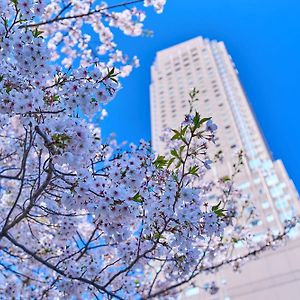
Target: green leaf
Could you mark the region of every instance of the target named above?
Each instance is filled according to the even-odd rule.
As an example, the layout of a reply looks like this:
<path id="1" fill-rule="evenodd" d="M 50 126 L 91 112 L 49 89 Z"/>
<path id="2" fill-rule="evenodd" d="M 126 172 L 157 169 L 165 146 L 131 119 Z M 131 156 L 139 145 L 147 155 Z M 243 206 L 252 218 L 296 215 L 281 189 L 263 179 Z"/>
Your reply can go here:
<path id="1" fill-rule="evenodd" d="M 227 211 L 224 209 L 220 209 L 213 212 L 219 217 L 222 217 L 227 216 L 223 213 Z"/>
<path id="2" fill-rule="evenodd" d="M 199 128 L 200 124 L 200 116 L 198 112 L 196 112 L 196 114 L 193 119 L 193 123 L 195 127 L 195 128 Z"/>
<path id="3" fill-rule="evenodd" d="M 186 146 L 187 145 L 182 145 L 181 147 L 180 145 L 179 152 L 180 157 L 183 151 Z"/>
<path id="4" fill-rule="evenodd" d="M 175 157 L 173 157 L 168 161 L 167 166 L 168 169 L 174 161 L 175 159 Z"/>
<path id="5" fill-rule="evenodd" d="M 108 68 L 108 77 L 112 77 L 114 75 L 115 71 L 115 67 L 113 67 L 110 71 Z"/>
<path id="6" fill-rule="evenodd" d="M 178 162 L 175 167 L 175 169 L 178 169 L 181 165 L 182 164 L 181 160 L 179 161 Z"/>
<path id="7" fill-rule="evenodd" d="M 116 78 L 110 77 L 110 79 L 116 83 L 118 83 L 118 80 Z M 116 76 L 115 74 L 114 76 Z"/>
<path id="8" fill-rule="evenodd" d="M 181 263 L 185 261 L 186 260 L 186 256 L 185 255 L 181 255 L 175 254 L 175 257 L 176 261 Z"/>
<path id="9" fill-rule="evenodd" d="M 162 169 L 163 167 L 167 165 L 168 162 L 169 161 L 165 159 L 165 156 L 163 156 L 159 155 L 153 163 L 158 169 Z"/>
<path id="10" fill-rule="evenodd" d="M 8 86 L 6 88 L 6 92 L 9 94 L 12 89 L 12 87 Z"/>
<path id="11" fill-rule="evenodd" d="M 185 136 L 186 132 L 188 128 L 188 126 L 185 126 L 181 131 L 181 135 L 184 136 Z"/>
<path id="12" fill-rule="evenodd" d="M 189 174 L 197 176 L 200 176 L 196 173 L 199 171 L 199 166 L 195 165 L 196 166 L 190 167 L 189 172 Z"/>
<path id="13" fill-rule="evenodd" d="M 220 209 L 220 206 L 222 202 L 221 201 L 216 205 L 212 206 L 212 211 L 219 217 L 227 216 L 223 213 L 227 211 L 224 209 Z"/>
<path id="14" fill-rule="evenodd" d="M 172 172 L 172 176 L 175 181 L 178 182 L 178 177 L 176 173 L 174 172 Z"/>
<path id="15" fill-rule="evenodd" d="M 164 238 L 161 233 L 157 232 L 153 234 L 155 235 L 153 237 L 158 240 L 159 239 L 163 238 L 162 239 Z"/>
<path id="16" fill-rule="evenodd" d="M 201 125 L 211 119 L 211 117 L 209 117 L 201 119 L 200 124 Z"/>
<path id="17" fill-rule="evenodd" d="M 226 175 L 227 176 L 223 176 L 222 178 L 219 179 L 223 182 L 230 181 L 230 177 Z"/>
<path id="18" fill-rule="evenodd" d="M 44 32 L 43 31 L 39 31 L 36 27 L 34 31 L 32 31 L 32 33 L 35 38 L 40 37 L 42 36 L 40 35 Z"/>
<path id="19" fill-rule="evenodd" d="M 54 134 L 51 136 L 53 141 L 54 145 L 59 148 L 64 149 L 66 148 L 68 142 L 70 142 L 71 138 L 66 134 L 62 133 L 64 134 Z"/>
<path id="20" fill-rule="evenodd" d="M 131 199 L 135 202 L 139 203 L 143 203 L 143 200 L 140 194 L 138 193 L 134 195 Z"/>
<path id="21" fill-rule="evenodd" d="M 201 127 L 201 125 L 211 119 L 211 117 L 206 118 L 202 118 L 201 120 L 199 113 L 197 111 L 196 114 L 194 118 L 193 119 L 193 123 L 195 128 L 193 129 L 197 129 Z"/>
<path id="22" fill-rule="evenodd" d="M 59 99 L 59 95 L 54 95 L 52 98 L 53 102 L 55 102 L 59 101 L 60 97 Z"/>
<path id="23" fill-rule="evenodd" d="M 177 140 L 181 139 L 181 133 L 178 131 L 174 129 L 171 130 L 176 134 L 172 136 L 171 139 L 172 140 Z"/>
<path id="24" fill-rule="evenodd" d="M 240 240 L 234 237 L 232 237 L 232 242 L 234 243 L 236 243 Z"/>
<path id="25" fill-rule="evenodd" d="M 171 155 L 179 159 L 180 159 L 180 157 L 176 150 L 174 149 L 173 148 L 170 152 Z"/>
<path id="26" fill-rule="evenodd" d="M 220 205 L 221 205 L 221 201 L 216 205 L 212 206 L 212 211 L 214 212 L 219 209 Z"/>

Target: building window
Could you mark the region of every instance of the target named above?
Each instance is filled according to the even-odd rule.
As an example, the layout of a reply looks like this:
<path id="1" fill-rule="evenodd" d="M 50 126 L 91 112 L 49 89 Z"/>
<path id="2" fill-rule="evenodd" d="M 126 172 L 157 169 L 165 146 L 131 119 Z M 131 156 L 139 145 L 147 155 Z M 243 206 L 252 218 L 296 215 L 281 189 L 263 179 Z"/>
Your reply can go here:
<path id="1" fill-rule="evenodd" d="M 287 207 L 288 207 L 288 201 L 285 199 L 279 199 L 281 200 L 277 200 L 276 203 L 276 207 L 279 209 L 283 209 Z"/>
<path id="2" fill-rule="evenodd" d="M 262 224 L 262 221 L 258 219 L 252 219 L 254 220 L 250 221 L 250 225 L 251 227 L 258 226 Z"/>
<path id="3" fill-rule="evenodd" d="M 262 204 L 262 208 L 265 209 L 269 208 L 270 206 L 269 202 L 263 202 Z"/>
<path id="4" fill-rule="evenodd" d="M 185 292 L 186 296 L 189 296 L 187 297 L 191 296 L 198 295 L 200 291 L 201 290 L 197 287 L 191 287 L 193 288 L 190 288 Z"/>

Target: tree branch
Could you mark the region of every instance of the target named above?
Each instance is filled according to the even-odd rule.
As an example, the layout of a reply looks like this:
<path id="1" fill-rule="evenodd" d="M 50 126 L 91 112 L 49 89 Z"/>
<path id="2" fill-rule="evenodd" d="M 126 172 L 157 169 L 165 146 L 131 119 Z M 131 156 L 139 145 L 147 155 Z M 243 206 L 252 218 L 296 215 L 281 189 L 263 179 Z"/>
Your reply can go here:
<path id="1" fill-rule="evenodd" d="M 72 280 L 77 280 L 83 283 L 85 283 L 91 285 L 97 289 L 105 293 L 110 296 L 120 300 L 124 300 L 123 298 L 119 296 L 114 293 L 110 292 L 104 287 L 86 278 L 82 277 L 74 277 L 65 273 L 64 271 L 56 267 L 47 261 L 45 260 L 34 252 L 33 252 L 23 245 L 21 244 L 15 239 L 10 235 L 6 233 L 5 236 L 12 244 L 21 249 L 27 254 L 29 255 L 42 264 L 50 269 L 63 276 Z"/>
<path id="2" fill-rule="evenodd" d="M 44 21 L 39 23 L 35 23 L 19 26 L 22 28 L 38 27 L 39 26 L 61 21 L 71 19 L 75 19 L 84 17 L 100 13 L 101 15 L 103 11 L 128 5 L 142 2 L 145 0 L 133 0 L 135 1 L 131 1 L 118 4 L 102 8 L 90 11 L 89 12 L 71 16 L 58 17 L 62 14 L 60 13 L 54 18 L 47 21 Z"/>

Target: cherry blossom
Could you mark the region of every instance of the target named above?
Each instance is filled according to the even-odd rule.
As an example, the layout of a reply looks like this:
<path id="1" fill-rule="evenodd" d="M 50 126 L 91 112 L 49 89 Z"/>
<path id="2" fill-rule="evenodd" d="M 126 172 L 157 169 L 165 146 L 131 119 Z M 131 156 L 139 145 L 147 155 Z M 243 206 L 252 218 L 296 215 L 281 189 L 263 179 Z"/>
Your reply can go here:
<path id="1" fill-rule="evenodd" d="M 251 203 L 234 187 L 233 178 L 222 178 L 216 182 L 204 180 L 212 162 L 207 149 L 213 141 L 217 127 L 210 118 L 203 118 L 192 110 L 183 123 L 168 137 L 170 152 L 164 156 L 154 154 L 149 143 L 143 140 L 137 145 L 119 145 L 113 137 L 103 139 L 100 127 L 92 122 L 96 115 L 106 116 L 105 105 L 114 98 L 120 86 L 119 76 L 131 70 L 128 59 L 114 42 L 111 27 L 117 27 L 126 34 L 136 36 L 142 34 L 142 25 L 145 15 L 139 8 L 127 6 L 140 2 L 161 12 L 166 1 L 160 0 L 134 1 L 112 7 L 96 1 L 63 1 L 21 0 L 0 2 L 0 129 L 0 229 L 1 281 L 0 294 L 9 299 L 145 299 L 158 298 L 173 299 L 182 287 L 192 281 L 201 271 L 209 272 L 231 263 L 236 270 L 243 261 L 284 239 L 297 220 L 292 220 L 286 224 L 285 232 L 271 237 L 267 235 L 263 245 L 253 244 L 246 221 L 254 217 Z M 90 44 L 91 38 L 83 28 L 88 23 L 99 37 L 99 44 L 94 50 Z M 238 241 L 243 242 L 246 254 L 241 256 L 231 248 Z M 243 158 L 238 154 L 235 173 L 239 171 Z M 209 292 L 214 293 L 218 288 L 212 283 Z M 99 55 L 108 54 L 108 60 L 102 61 Z M 134 56 L 132 65 L 138 65 L 138 59 Z M 227 243 L 219 243 L 225 235 Z"/>

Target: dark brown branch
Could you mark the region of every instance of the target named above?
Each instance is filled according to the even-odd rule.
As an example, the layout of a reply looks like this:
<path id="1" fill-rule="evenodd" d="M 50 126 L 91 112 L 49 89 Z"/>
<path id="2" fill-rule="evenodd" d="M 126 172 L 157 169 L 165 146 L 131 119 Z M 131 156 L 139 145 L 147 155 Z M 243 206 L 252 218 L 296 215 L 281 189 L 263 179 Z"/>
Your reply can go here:
<path id="1" fill-rule="evenodd" d="M 197 272 L 193 272 L 188 278 L 168 287 L 168 288 L 158 291 L 153 294 L 141 299 L 143 300 L 155 298 L 163 295 L 167 293 L 167 292 L 179 287 L 189 282 L 201 273 L 204 272 L 210 272 L 226 265 L 239 261 L 241 261 L 249 257 L 255 256 L 268 249 L 272 247 L 272 242 L 275 242 L 281 240 L 286 237 L 289 231 L 290 230 L 288 230 L 276 236 L 273 240 L 268 243 L 257 249 L 247 253 L 247 254 L 233 258 L 228 260 L 224 260 L 217 264 L 213 265 L 209 267 L 203 268 L 200 267 Z"/>
<path id="2" fill-rule="evenodd" d="M 131 1 L 118 4 L 107 7 L 102 8 L 90 11 L 89 12 L 76 15 L 70 16 L 59 17 L 59 15 L 47 21 L 42 21 L 44 22 L 30 24 L 26 25 L 22 25 L 21 28 L 37 27 L 43 25 L 50 24 L 52 23 L 70 19 L 74 19 L 81 18 L 96 14 L 100 13 L 101 14 L 105 11 L 111 9 L 120 7 L 132 4 L 143 2 L 145 0 L 133 0 L 135 1 Z"/>
<path id="3" fill-rule="evenodd" d="M 23 245 L 21 244 L 9 234 L 5 234 L 5 236 L 12 244 L 21 249 L 27 254 L 29 255 L 42 264 L 50 269 L 63 276 L 72 280 L 76 280 L 87 284 L 90 285 L 103 292 L 110 296 L 120 300 L 124 300 L 123 298 L 111 292 L 110 292 L 104 287 L 96 283 L 95 282 L 83 277 L 74 277 L 65 273 L 64 271 L 56 267 L 47 261 L 45 260 L 34 252 L 33 252 Z"/>

